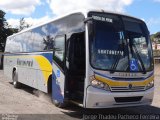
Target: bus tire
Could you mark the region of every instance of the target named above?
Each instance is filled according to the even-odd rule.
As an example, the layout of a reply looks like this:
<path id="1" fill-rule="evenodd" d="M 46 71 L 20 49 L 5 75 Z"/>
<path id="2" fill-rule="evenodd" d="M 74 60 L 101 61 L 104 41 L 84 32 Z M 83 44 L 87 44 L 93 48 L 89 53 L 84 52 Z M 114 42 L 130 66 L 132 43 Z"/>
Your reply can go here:
<path id="1" fill-rule="evenodd" d="M 56 100 L 52 100 L 54 105 L 59 108 L 65 108 L 67 106 L 67 102 L 61 103 Z"/>
<path id="2" fill-rule="evenodd" d="M 17 74 L 16 69 L 13 73 L 13 84 L 14 88 L 20 88 L 21 87 L 21 83 L 18 82 L 18 72 Z"/>

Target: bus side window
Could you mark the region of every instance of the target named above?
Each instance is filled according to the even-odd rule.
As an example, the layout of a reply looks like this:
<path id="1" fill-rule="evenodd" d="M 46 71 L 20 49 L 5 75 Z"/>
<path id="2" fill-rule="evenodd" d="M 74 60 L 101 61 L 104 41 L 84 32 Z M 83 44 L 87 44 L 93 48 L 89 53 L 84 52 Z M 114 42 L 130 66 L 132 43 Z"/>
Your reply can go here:
<path id="1" fill-rule="evenodd" d="M 65 47 L 65 35 L 61 35 L 63 36 L 58 36 L 54 39 L 53 46 L 53 60 L 62 68 L 64 68 L 64 63 L 63 65 L 64 61 Z"/>

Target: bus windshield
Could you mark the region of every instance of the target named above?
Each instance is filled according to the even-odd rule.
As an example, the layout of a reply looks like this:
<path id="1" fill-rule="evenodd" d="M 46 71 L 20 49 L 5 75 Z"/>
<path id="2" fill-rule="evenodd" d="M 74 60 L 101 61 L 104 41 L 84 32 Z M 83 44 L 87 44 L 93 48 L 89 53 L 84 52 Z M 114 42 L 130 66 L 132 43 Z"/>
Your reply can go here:
<path id="1" fill-rule="evenodd" d="M 90 61 L 93 68 L 103 70 L 107 70 L 115 72 L 115 71 L 120 72 L 144 72 L 152 70 L 153 68 L 152 52 L 151 45 L 149 37 L 149 33 L 146 26 L 142 21 L 135 19 L 127 17 L 115 15 L 107 14 L 103 15 L 92 15 L 93 20 L 92 23 L 92 29 L 93 29 L 90 35 Z"/>

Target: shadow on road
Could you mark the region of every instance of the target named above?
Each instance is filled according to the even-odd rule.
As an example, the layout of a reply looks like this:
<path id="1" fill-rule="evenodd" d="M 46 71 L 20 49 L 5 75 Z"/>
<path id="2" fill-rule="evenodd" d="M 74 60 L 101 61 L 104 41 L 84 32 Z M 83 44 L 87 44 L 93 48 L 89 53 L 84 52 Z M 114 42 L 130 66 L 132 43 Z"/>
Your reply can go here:
<path id="1" fill-rule="evenodd" d="M 80 120 L 78 119 L 87 120 L 100 120 L 111 119 L 109 118 L 102 118 L 106 116 L 111 118 L 114 119 L 113 117 L 116 117 L 116 119 L 123 119 L 118 117 L 125 117 L 122 115 L 132 115 L 137 116 L 140 120 L 140 116 L 143 115 L 158 115 L 160 120 L 160 108 L 153 106 L 145 106 L 133 107 L 121 108 L 117 108 L 99 109 L 85 109 L 77 106 L 73 104 L 71 104 L 64 110 L 63 108 L 61 111 L 62 115 L 56 115 L 52 114 L 48 115 L 42 115 L 43 117 L 50 118 L 49 120 L 53 118 L 57 118 L 62 117 L 66 118 L 68 120 Z M 26 92 L 36 96 L 39 97 L 41 93 L 38 92 L 38 90 L 36 90 L 28 86 L 24 85 L 23 86 L 21 90 L 22 90 Z M 41 116 L 39 115 L 34 115 L 36 116 L 32 116 L 32 118 L 38 118 Z M 19 118 L 24 118 L 29 117 L 31 116 L 25 116 L 21 115 L 23 116 Z M 12 84 L 11 81 L 10 84 Z"/>
<path id="2" fill-rule="evenodd" d="M 21 83 L 21 87 L 17 89 L 20 89 L 24 91 L 33 95 L 38 96 L 38 93 L 39 91 L 29 86 L 22 84 Z M 13 82 L 8 82 L 12 85 L 13 85 Z"/>

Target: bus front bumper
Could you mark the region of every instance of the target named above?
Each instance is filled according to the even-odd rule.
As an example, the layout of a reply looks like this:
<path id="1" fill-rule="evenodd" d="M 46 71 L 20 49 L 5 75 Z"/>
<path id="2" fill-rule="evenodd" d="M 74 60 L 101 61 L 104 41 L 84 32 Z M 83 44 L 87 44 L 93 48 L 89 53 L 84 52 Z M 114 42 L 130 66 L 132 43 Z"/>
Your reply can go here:
<path id="1" fill-rule="evenodd" d="M 145 105 L 150 105 L 152 103 L 154 91 L 154 87 L 148 90 L 139 92 L 112 92 L 99 89 L 95 88 L 91 86 L 89 88 L 88 86 L 86 98 L 85 105 L 86 108 L 105 108 L 122 107 L 136 106 Z"/>

